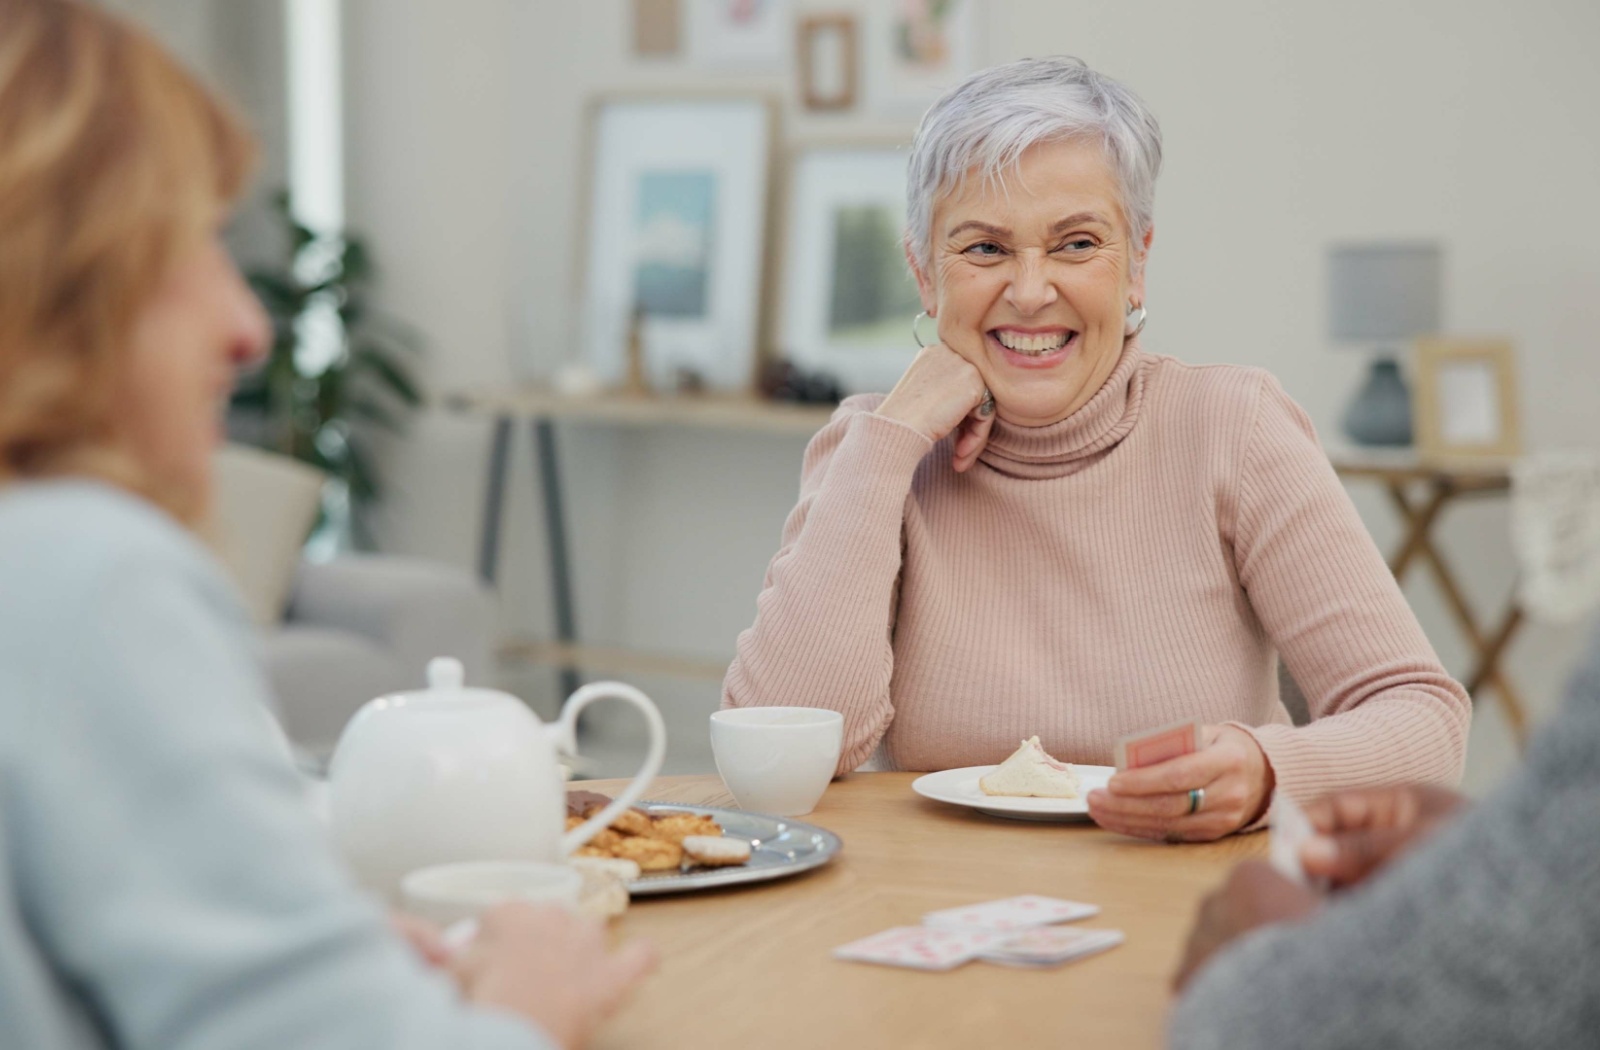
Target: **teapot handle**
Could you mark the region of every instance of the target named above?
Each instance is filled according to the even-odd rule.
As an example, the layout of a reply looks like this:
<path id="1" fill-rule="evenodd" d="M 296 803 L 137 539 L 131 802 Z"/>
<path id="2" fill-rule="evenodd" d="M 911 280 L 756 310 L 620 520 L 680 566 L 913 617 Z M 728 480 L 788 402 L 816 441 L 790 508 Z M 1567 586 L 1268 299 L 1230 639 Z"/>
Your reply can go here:
<path id="1" fill-rule="evenodd" d="M 665 728 L 658 709 L 643 692 L 627 684 L 612 681 L 591 683 L 580 688 L 566 702 L 559 720 L 551 728 L 555 732 L 557 748 L 569 754 L 576 752 L 575 729 L 577 716 L 585 707 L 598 700 L 614 698 L 624 700 L 638 708 L 645 720 L 649 733 L 649 744 L 645 761 L 626 789 L 597 814 L 564 835 L 561 842 L 561 855 L 568 855 L 589 841 L 641 797 L 660 770 L 664 759 L 666 743 Z"/>

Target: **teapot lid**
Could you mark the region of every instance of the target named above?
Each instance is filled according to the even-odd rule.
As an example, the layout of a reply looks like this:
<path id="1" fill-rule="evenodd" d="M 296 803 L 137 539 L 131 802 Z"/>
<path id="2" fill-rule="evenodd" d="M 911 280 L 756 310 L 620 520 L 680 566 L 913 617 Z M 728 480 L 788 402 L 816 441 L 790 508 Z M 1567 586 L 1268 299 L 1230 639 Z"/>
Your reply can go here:
<path id="1" fill-rule="evenodd" d="M 423 689 L 392 694 L 379 698 L 388 705 L 421 705 L 428 710 L 439 704 L 448 704 L 453 709 L 464 701 L 474 701 L 478 703 L 501 703 L 510 701 L 521 707 L 522 703 L 509 694 L 492 689 L 465 686 L 465 674 L 463 662 L 455 657 L 441 656 L 430 660 L 426 666 L 426 685 Z"/>
<path id="2" fill-rule="evenodd" d="M 464 666 L 459 659 L 452 657 L 434 657 L 428 663 L 426 669 L 427 686 L 429 690 L 442 690 L 457 691 L 463 687 L 465 678 Z"/>

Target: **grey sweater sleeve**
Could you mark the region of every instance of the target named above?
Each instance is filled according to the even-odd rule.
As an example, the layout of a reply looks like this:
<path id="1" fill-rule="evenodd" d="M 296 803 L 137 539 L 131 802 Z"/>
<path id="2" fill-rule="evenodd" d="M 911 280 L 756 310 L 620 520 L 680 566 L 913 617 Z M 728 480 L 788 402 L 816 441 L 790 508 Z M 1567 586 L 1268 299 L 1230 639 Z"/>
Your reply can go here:
<path id="1" fill-rule="evenodd" d="M 1183 1050 L 1402 1046 L 1416 1048 L 1600 1046 L 1600 638 L 1597 634 L 1591 661 L 1573 681 L 1560 717 L 1538 738 L 1525 766 L 1506 786 L 1374 882 L 1338 899 L 1307 923 L 1261 930 L 1243 939 L 1203 969 L 1172 1015 L 1170 1044 Z"/>
<path id="2" fill-rule="evenodd" d="M 13 552 L 0 558 L 0 698 L 0 858 L 15 899 L 0 902 L 0 913 L 20 915 L 22 936 L 0 947 L 0 958 L 29 952 L 65 992 L 53 1006 L 42 997 L 14 997 L 0 1032 L 48 1031 L 50 1010 L 65 1012 L 75 1000 L 112 1044 L 136 1050 L 279 1048 L 542 1048 L 550 1045 L 529 1023 L 463 1004 L 448 979 L 428 971 L 388 927 L 380 908 L 357 892 L 302 799 L 296 776 L 262 711 L 265 688 L 247 652 L 243 613 L 204 552 L 176 527 L 121 497 L 68 492 L 63 506 L 9 507 L 0 534 Z"/>

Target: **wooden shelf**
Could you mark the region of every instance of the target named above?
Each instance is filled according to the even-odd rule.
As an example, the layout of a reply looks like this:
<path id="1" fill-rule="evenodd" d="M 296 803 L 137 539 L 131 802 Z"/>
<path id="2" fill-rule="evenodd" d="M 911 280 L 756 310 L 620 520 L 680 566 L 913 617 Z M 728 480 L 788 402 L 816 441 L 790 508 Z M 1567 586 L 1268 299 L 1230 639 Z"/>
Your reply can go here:
<path id="1" fill-rule="evenodd" d="M 1413 449 L 1361 448 L 1346 446 L 1332 446 L 1324 449 L 1337 473 L 1344 477 L 1363 478 L 1389 482 L 1447 482 L 1458 491 L 1497 492 L 1510 488 L 1514 458 L 1481 456 L 1443 457 L 1423 457 Z"/>
<path id="2" fill-rule="evenodd" d="M 654 675 L 721 682 L 729 666 L 726 661 L 704 660 L 665 654 L 649 653 L 626 648 L 527 640 L 512 640 L 500 645 L 499 654 L 502 658 L 572 669 L 592 674 L 625 674 Z"/>
<path id="3" fill-rule="evenodd" d="M 747 394 L 706 394 L 671 397 L 611 392 L 587 396 L 563 396 L 544 387 L 528 386 L 454 392 L 442 399 L 446 409 L 479 416 L 599 422 L 614 425 L 642 427 L 666 425 L 708 429 L 724 429 L 810 436 L 828 422 L 835 406 L 772 402 Z"/>

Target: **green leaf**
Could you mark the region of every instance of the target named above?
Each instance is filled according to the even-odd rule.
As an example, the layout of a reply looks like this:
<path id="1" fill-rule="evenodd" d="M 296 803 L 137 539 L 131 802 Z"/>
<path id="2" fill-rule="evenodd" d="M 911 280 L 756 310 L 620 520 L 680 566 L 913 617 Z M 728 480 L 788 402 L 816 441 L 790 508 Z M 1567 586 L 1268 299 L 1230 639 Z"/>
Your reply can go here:
<path id="1" fill-rule="evenodd" d="M 304 305 L 305 292 L 292 277 L 261 271 L 252 271 L 247 278 L 249 285 L 267 310 L 275 315 L 282 314 L 291 317 L 298 314 Z"/>
<path id="2" fill-rule="evenodd" d="M 355 434 L 404 433 L 410 411 L 423 402 L 410 362 L 426 344 L 419 330 L 373 307 L 367 291 L 379 268 L 366 240 L 348 232 L 336 237 L 320 236 L 296 220 L 288 190 L 278 190 L 270 198 L 291 250 L 282 266 L 251 269 L 247 279 L 274 323 L 274 343 L 263 365 L 240 379 L 231 403 L 261 418 L 251 440 L 313 465 L 347 488 L 350 496 L 351 529 L 358 542 L 370 545 L 372 534 L 368 524 L 372 504 L 379 497 L 381 479 L 372 455 Z M 294 325 L 314 296 L 331 296 L 338 311 L 348 348 L 345 355 L 317 375 L 302 374 L 296 361 L 299 339 Z M 326 263 L 313 281 L 299 279 L 294 264 L 308 265 L 312 259 Z"/>
<path id="3" fill-rule="evenodd" d="M 369 252 L 363 239 L 347 235 L 342 260 L 342 269 L 347 280 L 351 282 L 362 282 L 372 278 L 375 268 Z"/>
<path id="4" fill-rule="evenodd" d="M 351 352 L 351 369 L 370 372 L 377 378 L 405 405 L 413 407 L 422 404 L 422 397 L 414 381 L 401 365 L 371 345 L 362 345 Z"/>
<path id="5" fill-rule="evenodd" d="M 400 418 L 389 408 L 376 399 L 368 397 L 356 397 L 351 400 L 349 407 L 352 418 L 368 422 L 380 428 L 395 434 L 405 434 L 407 429 L 405 421 Z"/>
<path id="6" fill-rule="evenodd" d="M 348 462 L 348 481 L 352 498 L 357 502 L 373 501 L 379 498 L 380 490 L 376 474 L 366 453 L 354 444 L 347 444 Z"/>

